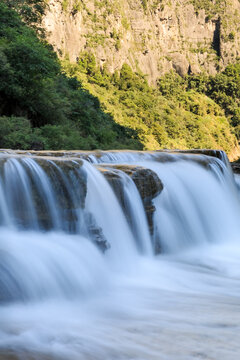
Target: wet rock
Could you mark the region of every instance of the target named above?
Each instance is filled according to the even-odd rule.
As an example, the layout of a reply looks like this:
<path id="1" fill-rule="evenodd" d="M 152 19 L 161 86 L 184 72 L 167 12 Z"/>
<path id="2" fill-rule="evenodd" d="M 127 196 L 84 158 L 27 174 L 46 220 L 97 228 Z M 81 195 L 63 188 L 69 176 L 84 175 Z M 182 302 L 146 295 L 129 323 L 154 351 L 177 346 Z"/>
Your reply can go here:
<path id="1" fill-rule="evenodd" d="M 86 226 L 87 232 L 91 239 L 94 244 L 103 252 L 104 252 L 110 248 L 110 245 L 104 235 L 101 227 L 99 227 L 92 213 L 86 212 L 84 215 L 84 221 Z"/>
<path id="2" fill-rule="evenodd" d="M 129 173 L 138 189 L 143 202 L 147 202 L 151 200 L 161 193 L 163 189 L 163 185 L 157 174 L 153 171 L 149 169 L 143 168 L 136 168 Z"/>
<path id="3" fill-rule="evenodd" d="M 10 349 L 5 350 L 1 349 L 0 356 L 0 360 L 22 360 L 20 359 L 29 360 L 59 360 L 59 358 L 55 356 L 51 355 L 47 355 L 39 352 L 34 351 L 32 352 L 18 348 L 14 350 L 8 350 Z"/>
<path id="4" fill-rule="evenodd" d="M 231 165 L 232 169 L 235 174 L 240 174 L 240 162 L 236 161 L 238 162 L 232 162 Z"/>

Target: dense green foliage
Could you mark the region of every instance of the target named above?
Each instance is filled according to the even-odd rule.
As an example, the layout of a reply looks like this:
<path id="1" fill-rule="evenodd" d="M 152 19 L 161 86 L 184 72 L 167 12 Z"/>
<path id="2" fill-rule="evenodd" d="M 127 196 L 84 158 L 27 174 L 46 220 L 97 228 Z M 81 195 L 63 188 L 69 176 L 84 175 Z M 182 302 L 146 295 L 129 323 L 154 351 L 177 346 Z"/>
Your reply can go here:
<path id="1" fill-rule="evenodd" d="M 104 69 L 100 70 L 97 66 L 93 55 L 83 52 L 80 57 L 78 64 L 73 65 L 66 60 L 63 65 L 69 76 L 76 76 L 92 94 L 98 97 L 105 108 L 119 123 L 136 131 L 141 142 L 145 149 L 172 148 L 222 148 L 229 153 L 236 145 L 236 138 L 232 133 L 230 125 L 222 108 L 208 96 L 202 93 L 201 87 L 190 87 L 190 78 L 183 79 L 175 73 L 170 73 L 159 79 L 157 88 L 150 87 L 143 75 L 134 73 L 128 65 L 124 64 L 120 72 L 115 72 L 112 76 Z M 192 77 L 193 83 L 197 79 Z"/>
<path id="2" fill-rule="evenodd" d="M 32 131 L 30 122 L 26 118 L 16 117 L 6 118 L 8 117 L 0 117 L 0 141 L 1 147 L 6 148 L 14 148 L 16 147 L 22 149 L 28 149 L 30 141 L 32 141 Z"/>
<path id="3" fill-rule="evenodd" d="M 20 15 L 24 22 L 26 24 L 31 27 L 37 32 L 39 36 L 44 37 L 45 33 L 44 29 L 41 25 L 42 23 L 42 19 L 45 13 L 45 11 L 47 7 L 48 0 L 5 0 L 6 5 L 11 9 L 13 9 Z"/>
<path id="4" fill-rule="evenodd" d="M 158 85 L 159 89 L 163 95 L 170 100 L 173 96 L 181 101 L 182 97 L 182 94 L 192 92 L 205 95 L 219 105 L 222 111 L 227 118 L 237 138 L 240 139 L 240 63 L 232 64 L 227 66 L 224 71 L 214 76 L 210 76 L 206 74 L 193 75 L 182 78 L 176 74 L 172 73 L 167 74 L 159 80 Z"/>
<path id="5" fill-rule="evenodd" d="M 0 146 L 16 148 L 34 148 L 57 149 L 61 148 L 70 149 L 76 148 L 86 149 L 105 148 L 142 148 L 132 130 L 122 127 L 114 122 L 112 116 L 102 111 L 98 98 L 93 96 L 74 78 L 69 78 L 62 71 L 59 61 L 49 45 L 43 40 L 38 39 L 34 30 L 23 23 L 17 12 L 11 9 L 4 4 L 0 2 L 0 114 L 1 118 L 0 125 L 0 132 L 6 133 L 7 128 L 12 129 L 16 126 L 17 130 L 13 133 L 7 135 L 6 141 L 1 138 Z"/>
<path id="6" fill-rule="evenodd" d="M 203 74 L 201 75 L 189 77 L 187 80 L 187 85 L 188 89 L 193 89 L 201 93 L 205 94 L 216 102 L 223 109 L 231 124 L 234 128 L 238 139 L 240 139 L 240 64 L 236 64 L 227 66 L 225 70 L 215 76 L 208 76 Z"/>

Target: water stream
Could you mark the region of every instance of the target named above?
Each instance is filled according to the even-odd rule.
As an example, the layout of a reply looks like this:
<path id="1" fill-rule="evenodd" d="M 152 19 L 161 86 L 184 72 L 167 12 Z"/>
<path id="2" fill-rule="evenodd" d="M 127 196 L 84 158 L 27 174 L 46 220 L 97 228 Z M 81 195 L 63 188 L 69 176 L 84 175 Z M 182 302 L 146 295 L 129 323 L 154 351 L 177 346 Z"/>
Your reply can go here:
<path id="1" fill-rule="evenodd" d="M 161 158 L 158 153 L 123 153 L 111 152 L 98 156 L 92 155 L 55 158 L 28 155 L 2 154 L 0 158 L 0 360 L 7 360 L 160 360 L 238 360 L 240 355 L 240 200 L 238 187 L 231 172 L 225 155 L 219 158 L 194 154 L 168 154 Z M 150 169 L 162 180 L 163 190 L 151 201 L 155 209 L 153 216 L 153 230 L 149 229 L 147 218 L 139 191 L 129 173 L 119 168 L 118 164 Z M 99 166 L 108 169 L 109 164 L 121 187 L 121 202 Z M 159 254 L 154 253 L 157 243 L 160 250 Z M 107 245 L 103 250 L 97 241 Z"/>

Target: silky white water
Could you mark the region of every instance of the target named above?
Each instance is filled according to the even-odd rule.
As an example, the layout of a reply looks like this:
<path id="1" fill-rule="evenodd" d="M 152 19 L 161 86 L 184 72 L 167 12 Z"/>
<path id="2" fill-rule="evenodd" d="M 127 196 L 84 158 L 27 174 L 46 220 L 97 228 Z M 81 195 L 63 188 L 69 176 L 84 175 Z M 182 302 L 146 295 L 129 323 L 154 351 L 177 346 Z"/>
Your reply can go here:
<path id="1" fill-rule="evenodd" d="M 137 231 L 133 231 L 112 189 L 105 179 L 92 164 L 84 163 L 83 168 L 87 175 L 87 193 L 84 208 L 79 205 L 75 193 L 79 185 L 76 181 L 80 167 L 79 162 L 73 160 L 74 172 L 62 174 L 62 185 L 53 186 L 62 169 L 54 164 L 51 177 L 34 159 L 24 158 L 5 159 L 0 194 L 2 220 L 0 250 L 0 359 L 80 359 L 91 359 L 186 360 L 191 359 L 232 360 L 239 359 L 240 321 L 240 248 L 239 240 L 240 228 L 240 206 L 237 188 L 227 166 L 220 160 L 208 157 L 206 166 L 197 155 L 196 160 L 186 157 L 173 155 L 174 161 L 163 163 L 155 161 L 153 155 L 130 157 L 121 155 L 121 159 L 111 158 L 113 162 L 133 163 L 155 170 L 165 187 L 155 200 L 154 229 L 153 241 L 146 226 L 146 217 L 136 187 L 122 174 L 126 197 L 131 203 L 129 212 L 132 216 L 131 224 L 138 225 Z M 93 214 L 111 247 L 103 253 L 92 242 L 83 224 L 85 212 Z M 77 224 L 74 232 L 65 220 L 66 210 L 62 208 L 58 193 L 61 186 L 65 188 L 63 195 L 73 200 Z M 162 254 L 153 257 L 151 241 L 160 243 Z M 50 219 L 44 230 L 41 215 L 42 207 Z M 19 209 L 25 204 L 24 216 L 19 215 Z M 39 191 L 43 201 L 39 204 Z M 45 176 L 40 178 L 41 170 Z"/>

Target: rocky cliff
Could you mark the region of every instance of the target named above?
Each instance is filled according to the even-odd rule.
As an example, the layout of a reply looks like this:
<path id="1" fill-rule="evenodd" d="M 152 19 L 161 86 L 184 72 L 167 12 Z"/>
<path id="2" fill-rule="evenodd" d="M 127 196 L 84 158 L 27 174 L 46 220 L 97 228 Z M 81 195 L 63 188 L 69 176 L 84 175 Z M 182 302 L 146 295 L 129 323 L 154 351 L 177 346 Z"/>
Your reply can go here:
<path id="1" fill-rule="evenodd" d="M 240 37 L 239 33 L 240 15 L 240 4 L 238 0 L 102 0 L 49 0 L 49 8 L 44 21 L 44 26 L 47 31 L 49 40 L 57 51 L 60 57 L 68 56 L 72 62 L 77 61 L 80 53 L 84 51 L 90 51 L 94 53 L 100 66 L 105 66 L 112 72 L 121 68 L 123 63 L 127 63 L 135 70 L 139 70 L 148 75 L 149 82 L 154 83 L 159 76 L 172 69 L 176 70 L 179 74 L 196 73 L 204 71 L 213 74 L 227 65 L 238 60 L 240 52 Z"/>

